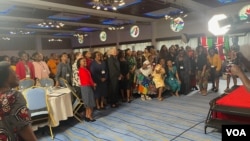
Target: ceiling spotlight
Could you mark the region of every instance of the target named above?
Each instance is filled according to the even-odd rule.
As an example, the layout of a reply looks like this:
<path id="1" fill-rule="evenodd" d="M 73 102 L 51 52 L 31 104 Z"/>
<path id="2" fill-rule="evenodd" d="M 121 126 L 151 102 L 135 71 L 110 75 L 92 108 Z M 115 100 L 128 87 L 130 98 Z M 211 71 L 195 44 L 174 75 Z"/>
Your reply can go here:
<path id="1" fill-rule="evenodd" d="M 178 10 L 180 9 L 176 10 L 173 10 L 169 12 L 167 12 L 169 13 L 165 15 L 165 19 L 168 20 L 168 19 L 172 20 L 178 18 L 176 17 L 184 18 L 188 16 L 188 14 L 183 10 Z"/>
<path id="2" fill-rule="evenodd" d="M 50 42 L 62 42 L 62 39 L 56 39 L 52 38 L 47 40 Z"/>
<path id="3" fill-rule="evenodd" d="M 17 33 L 13 31 L 10 31 L 11 36 L 12 35 L 16 35 Z"/>
<path id="4" fill-rule="evenodd" d="M 44 21 L 41 23 L 36 24 L 40 27 L 45 28 L 43 27 L 48 28 L 60 28 L 64 27 L 65 24 L 61 22 L 57 23 L 59 22 L 53 21 Z"/>
<path id="5" fill-rule="evenodd" d="M 87 37 L 89 35 L 86 33 L 77 33 L 73 34 L 74 37 L 78 37 L 83 36 Z"/>
<path id="6" fill-rule="evenodd" d="M 9 41 L 11 39 L 8 37 L 2 37 L 2 40 Z"/>
<path id="7" fill-rule="evenodd" d="M 60 22 L 59 24 L 62 28 L 64 25 L 66 25 Z"/>
<path id="8" fill-rule="evenodd" d="M 92 8 L 99 10 L 102 9 L 106 11 L 110 9 L 112 9 L 114 11 L 118 10 L 117 9 L 117 7 L 121 7 L 121 6 L 125 5 L 125 4 L 124 0 L 92 0 L 92 4 L 93 4 Z"/>
<path id="9" fill-rule="evenodd" d="M 115 11 L 118 9 L 115 7 L 111 8 Z"/>
<path id="10" fill-rule="evenodd" d="M 28 35 L 33 33 L 35 32 L 33 32 L 22 30 L 15 29 L 15 30 L 9 32 L 9 34 L 14 35 Z"/>
<path id="11" fill-rule="evenodd" d="M 107 28 L 110 30 L 122 30 L 126 28 L 123 26 L 111 26 Z"/>

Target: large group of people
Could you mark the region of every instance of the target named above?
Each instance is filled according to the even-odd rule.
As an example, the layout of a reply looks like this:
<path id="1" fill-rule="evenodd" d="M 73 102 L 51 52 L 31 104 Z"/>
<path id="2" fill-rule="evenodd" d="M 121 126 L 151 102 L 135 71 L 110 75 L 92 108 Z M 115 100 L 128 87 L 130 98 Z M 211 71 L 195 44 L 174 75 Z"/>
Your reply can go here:
<path id="1" fill-rule="evenodd" d="M 155 94 L 160 101 L 163 101 L 162 93 L 166 90 L 170 90 L 173 95 L 178 96 L 181 94 L 187 94 L 192 90 L 199 90 L 202 95 L 207 95 L 208 80 L 212 82 L 212 89 L 214 92 L 218 92 L 219 86 L 219 78 L 226 69 L 225 64 L 239 64 L 239 57 L 233 47 L 226 55 L 226 60 L 221 59 L 215 47 L 212 47 L 208 49 L 201 46 L 198 46 L 195 50 L 188 46 L 185 49 L 177 45 L 173 45 L 168 48 L 163 44 L 159 50 L 155 50 L 154 46 L 147 46 L 144 51 L 133 51 L 129 49 L 124 50 L 113 48 L 103 54 L 103 53 L 97 51 L 95 52 L 86 51 L 82 52 L 77 52 L 73 55 L 63 53 L 59 56 L 53 52 L 49 59 L 45 60 L 42 54 L 38 52 L 36 52 L 30 56 L 25 51 L 21 51 L 17 54 L 19 58 L 15 57 L 2 56 L 0 60 L 5 60 L 10 62 L 12 67 L 16 72 L 19 79 L 30 78 L 36 80 L 43 78 L 52 78 L 55 82 L 55 86 L 61 86 L 59 78 L 63 78 L 71 84 L 81 96 L 81 86 L 79 75 L 79 65 L 77 65 L 77 60 L 84 57 L 86 61 L 86 69 L 91 73 L 91 78 L 96 85 L 94 88 L 95 106 L 98 109 L 104 109 L 104 104 L 107 100 L 112 107 L 117 107 L 119 99 L 125 102 L 132 102 L 132 93 L 140 93 L 142 100 L 150 100 L 152 94 Z M 232 76 L 234 85 L 237 85 L 236 76 L 227 73 L 227 86 L 225 89 L 225 93 L 230 90 L 230 79 Z"/>
<path id="2" fill-rule="evenodd" d="M 178 96 L 182 94 L 186 95 L 193 90 L 198 90 L 203 96 L 207 95 L 208 89 L 208 82 L 211 81 L 212 85 L 212 91 L 218 92 L 219 86 L 219 78 L 222 74 L 222 72 L 226 74 L 227 78 L 227 85 L 224 92 L 229 91 L 230 77 L 233 78 L 234 86 L 237 85 L 236 77 L 238 76 L 246 87 L 250 90 L 249 80 L 239 67 L 239 59 L 238 52 L 232 48 L 227 55 L 226 60 L 222 60 L 218 54 L 216 48 L 211 48 L 207 49 L 199 45 L 195 50 L 188 46 L 185 49 L 177 45 L 173 45 L 167 48 L 164 44 L 158 52 L 153 46 L 147 46 L 144 51 L 133 51 L 130 49 L 122 50 L 114 47 L 103 53 L 97 51 L 93 52 L 87 51 L 81 52 L 77 52 L 72 56 L 66 53 L 62 53 L 59 57 L 53 52 L 49 59 L 45 60 L 40 52 L 36 52 L 31 56 L 24 51 L 20 51 L 16 57 L 1 56 L 0 61 L 5 61 L 0 63 L 0 73 L 6 73 L 9 75 L 1 75 L 0 88 L 2 105 L 6 97 L 12 105 L 13 100 L 20 100 L 16 106 L 12 106 L 15 111 L 10 110 L 1 112 L 1 120 L 5 114 L 18 113 L 22 108 L 28 110 L 25 106 L 25 102 L 21 94 L 11 89 L 19 85 L 13 75 L 15 73 L 19 79 L 23 79 L 28 78 L 36 80 L 44 78 L 52 78 L 55 82 L 55 86 L 61 86 L 59 78 L 64 78 L 76 91 L 78 95 L 83 100 L 85 108 L 85 113 L 82 113 L 86 121 L 90 122 L 94 122 L 93 111 L 95 107 L 98 110 L 104 110 L 108 104 L 113 108 L 119 107 L 120 101 L 130 103 L 133 101 L 133 93 L 141 94 L 141 100 L 151 100 L 154 96 L 160 101 L 164 101 L 163 93 L 166 89 L 174 96 Z M 9 123 L 14 122 L 16 127 L 1 121 L 1 129 L 4 125 L 4 131 L 8 132 L 13 129 L 13 133 L 17 133 L 24 138 L 36 138 L 33 134 L 26 136 L 23 135 L 31 131 L 29 125 L 30 121 L 27 117 L 22 123 L 14 120 Z M 230 71 L 226 64 L 230 65 Z M 14 135 L 9 137 L 14 139 Z M 18 132 L 21 128 L 22 131 Z"/>

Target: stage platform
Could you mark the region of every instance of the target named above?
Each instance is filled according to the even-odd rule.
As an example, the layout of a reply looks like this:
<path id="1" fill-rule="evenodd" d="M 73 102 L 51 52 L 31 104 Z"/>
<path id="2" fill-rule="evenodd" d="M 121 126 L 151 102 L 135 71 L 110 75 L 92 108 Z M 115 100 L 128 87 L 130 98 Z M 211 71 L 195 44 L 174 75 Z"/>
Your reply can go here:
<path id="1" fill-rule="evenodd" d="M 221 130 L 221 126 L 223 125 L 240 124 L 250 124 L 250 92 L 247 91 L 244 86 L 238 86 L 232 90 L 229 94 L 223 94 L 214 99 L 210 101 L 210 107 L 205 124 L 205 134 L 206 132 L 206 128 L 209 127 L 215 128 L 219 130 Z"/>

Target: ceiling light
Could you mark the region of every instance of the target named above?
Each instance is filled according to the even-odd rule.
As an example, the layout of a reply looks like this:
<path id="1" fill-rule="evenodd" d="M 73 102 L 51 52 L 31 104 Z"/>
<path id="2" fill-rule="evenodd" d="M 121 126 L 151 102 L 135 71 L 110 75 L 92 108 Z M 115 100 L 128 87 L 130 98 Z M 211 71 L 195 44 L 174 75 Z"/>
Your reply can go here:
<path id="1" fill-rule="evenodd" d="M 118 9 L 115 7 L 111 8 L 115 11 Z"/>
<path id="2" fill-rule="evenodd" d="M 106 11 L 110 9 L 114 10 L 115 12 L 117 9 L 117 7 L 125 5 L 125 4 L 124 0 L 93 0 L 92 4 L 93 4 L 92 8 L 99 10 L 102 9 Z"/>
<path id="3" fill-rule="evenodd" d="M 3 37 L 0 39 L 7 41 L 11 40 L 10 39 L 9 37 Z"/>
<path id="4" fill-rule="evenodd" d="M 61 22 L 53 21 L 44 21 L 41 23 L 37 24 L 38 26 L 44 28 L 44 27 L 47 28 L 60 28 L 64 27 L 65 24 Z"/>
<path id="5" fill-rule="evenodd" d="M 176 11 L 172 11 L 165 15 L 165 19 L 168 20 L 168 19 L 172 20 L 177 18 L 178 17 L 182 18 L 182 19 L 188 16 L 188 14 L 182 10 L 178 10 Z"/>
<path id="6" fill-rule="evenodd" d="M 19 34 L 20 36 L 20 34 L 24 35 L 28 35 L 34 33 L 34 32 L 27 31 L 19 30 L 16 30 L 8 32 L 12 35 L 16 35 Z"/>
<path id="7" fill-rule="evenodd" d="M 11 36 L 12 35 L 16 35 L 17 33 L 13 31 L 10 31 Z"/>
<path id="8" fill-rule="evenodd" d="M 122 30 L 126 27 L 122 26 L 111 26 L 107 28 L 110 30 Z"/>
<path id="9" fill-rule="evenodd" d="M 82 36 L 87 37 L 89 35 L 86 33 L 77 33 L 73 34 L 74 37 L 78 37 Z"/>
<path id="10" fill-rule="evenodd" d="M 52 38 L 47 40 L 50 42 L 62 42 L 62 39 L 56 39 Z"/>

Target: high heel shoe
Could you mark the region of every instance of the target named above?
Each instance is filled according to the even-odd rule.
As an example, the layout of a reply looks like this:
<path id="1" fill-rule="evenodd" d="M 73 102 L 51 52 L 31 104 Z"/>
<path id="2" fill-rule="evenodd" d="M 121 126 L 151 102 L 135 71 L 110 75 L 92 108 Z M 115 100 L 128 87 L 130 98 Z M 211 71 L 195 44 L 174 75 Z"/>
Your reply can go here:
<path id="1" fill-rule="evenodd" d="M 95 122 L 97 120 L 93 119 L 88 118 L 90 122 Z"/>
<path id="2" fill-rule="evenodd" d="M 84 119 L 86 122 L 90 122 L 90 119 L 86 117 L 84 117 Z"/>
<path id="3" fill-rule="evenodd" d="M 214 92 L 218 92 L 218 88 L 216 88 L 215 87 Z"/>

